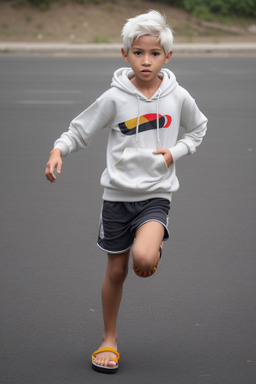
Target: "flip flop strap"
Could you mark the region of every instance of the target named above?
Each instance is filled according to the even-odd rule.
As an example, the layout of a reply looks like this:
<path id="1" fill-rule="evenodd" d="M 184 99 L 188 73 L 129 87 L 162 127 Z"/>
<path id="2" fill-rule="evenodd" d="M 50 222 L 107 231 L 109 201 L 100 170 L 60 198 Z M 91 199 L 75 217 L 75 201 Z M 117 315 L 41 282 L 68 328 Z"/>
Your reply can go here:
<path id="1" fill-rule="evenodd" d="M 104 348 L 100 349 L 94 352 L 92 356 L 92 361 L 98 353 L 105 352 L 112 352 L 116 354 L 117 356 L 116 358 L 112 358 L 111 361 L 113 361 L 117 363 L 120 358 L 120 354 L 114 349 L 110 348 Z"/>

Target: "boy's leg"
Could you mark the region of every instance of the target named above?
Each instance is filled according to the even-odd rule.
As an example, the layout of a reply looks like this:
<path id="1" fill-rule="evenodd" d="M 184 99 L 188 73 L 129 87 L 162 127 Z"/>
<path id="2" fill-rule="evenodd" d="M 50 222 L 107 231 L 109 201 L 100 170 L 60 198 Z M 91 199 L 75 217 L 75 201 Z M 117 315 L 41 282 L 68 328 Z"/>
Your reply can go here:
<path id="1" fill-rule="evenodd" d="M 134 264 L 141 270 L 144 272 L 151 272 L 159 260 L 160 254 L 159 249 L 163 239 L 165 230 L 162 224 L 153 220 L 142 225 L 136 232 L 136 236 L 132 251 Z"/>
<path id="2" fill-rule="evenodd" d="M 104 348 L 112 348 L 117 350 L 117 336 L 116 325 L 118 313 L 122 297 L 123 285 L 128 272 L 128 266 L 130 250 L 121 254 L 108 254 L 108 260 L 105 278 L 104 279 L 102 289 L 102 304 L 104 324 L 104 328 L 103 341 L 99 349 Z M 116 362 L 110 360 L 117 356 L 113 353 L 109 352 L 103 352 L 96 355 L 94 362 L 99 365 L 106 366 L 116 366 Z"/>

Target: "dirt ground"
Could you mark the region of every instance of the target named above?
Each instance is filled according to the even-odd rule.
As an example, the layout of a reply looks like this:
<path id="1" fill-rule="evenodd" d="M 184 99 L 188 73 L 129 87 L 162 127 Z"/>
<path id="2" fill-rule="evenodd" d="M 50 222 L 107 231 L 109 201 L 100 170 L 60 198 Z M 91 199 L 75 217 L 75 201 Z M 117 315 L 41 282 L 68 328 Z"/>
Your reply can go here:
<path id="1" fill-rule="evenodd" d="M 184 10 L 150 1 L 134 0 L 125 0 L 115 1 L 101 1 L 99 4 L 88 4 L 84 5 L 67 1 L 58 1 L 48 10 L 43 11 L 31 6 L 18 5 L 13 1 L 5 3 L 0 3 L 0 42 L 67 42 L 79 44 L 88 43 L 121 43 L 120 33 L 123 25 L 127 19 L 150 9 L 156 9 L 165 14 L 169 23 L 173 29 L 176 43 L 197 43 L 256 42 L 256 20 L 240 20 L 232 25 L 213 23 L 207 23 L 192 17 Z"/>

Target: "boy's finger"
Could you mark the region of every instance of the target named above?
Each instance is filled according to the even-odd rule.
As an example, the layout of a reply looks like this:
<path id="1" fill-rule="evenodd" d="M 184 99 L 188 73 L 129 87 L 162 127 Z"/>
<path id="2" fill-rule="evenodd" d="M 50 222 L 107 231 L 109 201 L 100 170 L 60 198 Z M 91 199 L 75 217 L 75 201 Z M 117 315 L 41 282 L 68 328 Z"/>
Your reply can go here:
<path id="1" fill-rule="evenodd" d="M 62 164 L 58 164 L 57 167 L 57 173 L 61 173 L 62 168 Z"/>
<path id="2" fill-rule="evenodd" d="M 54 168 L 50 167 L 47 167 L 45 173 L 46 178 L 51 182 L 55 181 L 56 179 L 56 177 L 54 173 Z"/>
<path id="3" fill-rule="evenodd" d="M 159 149 L 156 151 L 152 153 L 157 155 L 160 154 L 165 155 L 166 154 L 166 150 L 164 149 Z"/>
<path id="4" fill-rule="evenodd" d="M 46 172 L 45 177 L 46 175 L 47 180 L 51 181 L 49 182 L 54 182 L 56 180 L 56 176 L 55 175 L 50 173 L 51 172 Z"/>

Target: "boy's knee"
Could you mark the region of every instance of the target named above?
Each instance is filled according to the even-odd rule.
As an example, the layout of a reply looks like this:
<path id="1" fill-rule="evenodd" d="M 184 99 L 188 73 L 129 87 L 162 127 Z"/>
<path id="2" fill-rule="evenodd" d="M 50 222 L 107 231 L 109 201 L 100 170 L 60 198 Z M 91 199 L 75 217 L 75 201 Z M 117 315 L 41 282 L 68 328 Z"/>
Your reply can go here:
<path id="1" fill-rule="evenodd" d="M 155 255 L 150 252 L 146 251 L 142 249 L 135 248 L 134 250 L 133 248 L 133 260 L 135 265 L 140 269 L 144 271 L 150 271 L 154 268 L 155 264 Z"/>
<path id="2" fill-rule="evenodd" d="M 109 278 L 110 278 L 112 282 L 117 283 L 123 283 L 126 278 L 128 271 L 128 267 L 126 266 L 113 266 L 109 271 Z"/>

